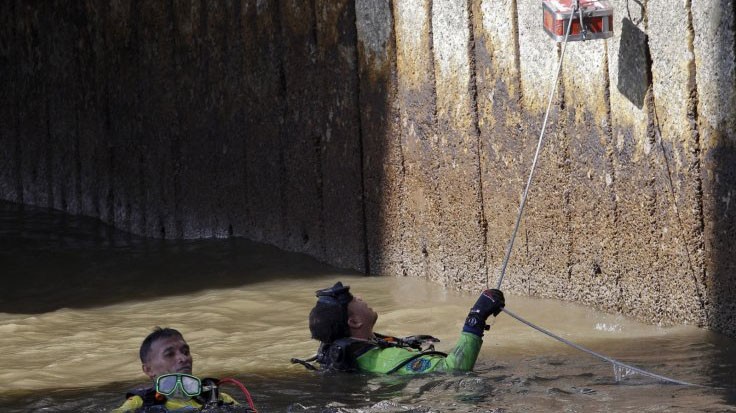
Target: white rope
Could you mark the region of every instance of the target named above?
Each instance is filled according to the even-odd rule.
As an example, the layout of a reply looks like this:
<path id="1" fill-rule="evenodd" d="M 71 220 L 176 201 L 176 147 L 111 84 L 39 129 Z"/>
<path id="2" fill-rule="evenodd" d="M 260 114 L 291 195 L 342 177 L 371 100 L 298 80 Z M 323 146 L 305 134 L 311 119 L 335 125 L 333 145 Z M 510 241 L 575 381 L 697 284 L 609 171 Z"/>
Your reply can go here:
<path id="1" fill-rule="evenodd" d="M 515 314 L 506 308 L 503 308 L 502 311 L 519 321 L 538 331 L 563 343 L 574 348 L 589 354 L 600 359 L 611 363 L 616 368 L 623 368 L 649 377 L 676 384 L 683 385 L 710 388 L 710 386 L 706 386 L 683 381 L 652 373 L 642 369 L 632 366 L 596 352 L 558 336 L 553 333 L 538 326 L 537 326 Z M 616 372 L 616 376 L 618 379 L 618 375 Z"/>
<path id="2" fill-rule="evenodd" d="M 525 189 L 523 193 L 514 229 L 505 254 L 500 275 L 496 288 L 500 289 L 519 227 L 528 196 L 528 194 L 541 149 L 551 107 L 560 76 L 569 35 L 575 10 L 579 12 L 582 20 L 582 13 L 576 0 L 573 13 L 570 17 L 565 36 L 557 72 L 549 97 L 546 111 L 535 154 Z M 627 364 L 593 351 L 556 335 L 525 320 L 504 307 L 504 312 L 517 320 L 538 331 L 567 345 L 605 361 L 610 362 L 613 366 L 617 382 L 620 375 L 618 369 L 622 369 L 667 382 L 682 385 L 702 387 L 709 387 L 666 377 Z M 488 287 L 488 279 L 486 275 L 486 287 Z"/>
<path id="3" fill-rule="evenodd" d="M 537 163 L 541 149 L 551 107 L 560 76 L 568 38 L 571 28 L 573 19 L 571 15 L 567 28 L 557 71 L 552 90 L 551 89 L 541 131 L 539 136 L 538 143 L 533 161 L 525 188 L 522 197 L 518 213 L 513 232 L 506 251 L 502 265 L 499 279 L 496 288 L 499 289 L 502 283 L 518 231 L 532 181 L 533 176 Z M 486 278 L 486 284 L 488 287 L 488 281 Z"/>

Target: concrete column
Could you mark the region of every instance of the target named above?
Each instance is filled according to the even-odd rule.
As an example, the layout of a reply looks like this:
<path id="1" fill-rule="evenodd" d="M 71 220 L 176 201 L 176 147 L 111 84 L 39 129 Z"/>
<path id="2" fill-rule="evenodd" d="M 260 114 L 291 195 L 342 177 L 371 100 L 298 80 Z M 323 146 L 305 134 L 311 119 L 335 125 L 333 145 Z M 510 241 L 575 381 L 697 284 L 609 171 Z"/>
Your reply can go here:
<path id="1" fill-rule="evenodd" d="M 560 296 L 570 275 L 571 263 L 570 191 L 569 185 L 570 163 L 570 142 L 565 131 L 564 84 L 557 87 L 550 111 L 544 137 L 544 147 L 540 155 L 519 234 L 509 267 L 512 274 L 511 283 L 522 288 L 521 292 L 549 297 Z M 525 151 L 520 151 L 515 154 L 522 179 L 515 195 L 509 194 L 517 209 L 527 180 L 543 123 L 550 93 L 554 87 L 554 78 L 557 72 L 561 48 L 543 31 L 541 2 L 533 0 L 517 0 L 518 37 L 521 87 L 521 101 L 523 109 L 524 131 L 529 141 Z M 517 283 L 513 277 L 515 272 L 524 279 Z M 517 212 L 515 208 L 511 214 L 515 217 Z M 557 257 L 549 260 L 542 257 Z"/>
<path id="2" fill-rule="evenodd" d="M 630 4 L 629 8 L 624 0 L 615 0 L 610 3 L 614 9 L 614 38 L 607 41 L 610 85 L 612 171 L 609 189 L 615 196 L 615 210 L 613 216 L 616 234 L 615 240 L 606 246 L 611 249 L 610 256 L 616 260 L 615 267 L 605 270 L 617 276 L 614 282 L 608 307 L 615 305 L 623 311 L 634 304 L 633 300 L 637 295 L 634 285 L 629 280 L 645 276 L 655 266 L 648 253 L 649 229 L 653 222 L 648 212 L 655 196 L 649 158 L 653 146 L 648 134 L 649 117 L 648 112 L 651 104 L 647 102 L 651 87 L 651 62 L 644 5 Z M 620 294 L 619 298 L 614 298 L 616 293 Z"/>
<path id="3" fill-rule="evenodd" d="M 443 281 L 445 285 L 462 286 L 474 285 L 480 287 L 485 285 L 485 236 L 480 185 L 479 133 L 477 127 L 477 114 L 475 102 L 475 72 L 471 70 L 472 37 L 470 15 L 470 3 L 466 0 L 434 0 L 432 4 L 432 28 L 437 104 L 437 156 L 440 161 L 437 190 L 443 218 L 436 223 L 442 240 L 442 250 L 440 256 L 443 266 Z"/>
<path id="4" fill-rule="evenodd" d="M 79 104 L 75 109 L 75 118 L 77 138 L 76 146 L 78 155 L 76 161 L 79 176 L 78 187 L 75 191 L 79 198 L 78 203 L 79 208 L 78 213 L 99 218 L 110 223 L 113 216 L 112 207 L 109 197 L 112 190 L 110 185 L 111 175 L 109 133 L 105 128 L 107 94 L 110 74 L 104 70 L 106 54 L 110 52 L 105 48 L 107 7 L 97 7 L 95 3 L 86 2 L 80 6 L 78 22 L 78 37 L 75 75 L 78 80 L 80 97 Z"/>
<path id="5" fill-rule="evenodd" d="M 282 0 L 280 4 L 283 42 L 291 46 L 283 49 L 283 61 L 286 84 L 286 95 L 287 115 L 284 128 L 288 131 L 287 138 L 283 143 L 285 151 L 284 160 L 286 165 L 285 188 L 289 201 L 285 206 L 285 225 L 288 232 L 285 247 L 290 250 L 301 251 L 317 257 L 324 257 L 323 209 L 323 169 L 321 154 L 324 136 L 321 114 L 324 110 L 321 89 L 322 81 L 319 75 L 317 34 L 314 1 Z"/>
<path id="6" fill-rule="evenodd" d="M 48 88 L 44 73 L 48 66 L 47 52 L 50 40 L 43 28 L 48 19 L 48 10 L 38 11 L 30 5 L 18 1 L 16 5 L 17 37 L 20 42 L 17 64 L 20 77 L 15 94 L 18 99 L 18 131 L 20 150 L 19 169 L 21 178 L 20 187 L 22 191 L 21 199 L 26 203 L 46 207 L 53 207 L 51 179 L 51 156 L 47 98 Z"/>
<path id="7" fill-rule="evenodd" d="M 321 153 L 323 201 L 322 208 L 324 242 L 326 246 L 323 259 L 340 267 L 365 271 L 365 247 L 362 178 L 362 162 L 358 87 L 358 65 L 355 4 L 353 0 L 317 0 L 315 4 L 317 20 L 317 55 L 322 68 L 320 72 L 322 84 L 323 103 L 322 112 L 317 114 L 318 123 L 323 126 Z"/>
<path id="8" fill-rule="evenodd" d="M 176 81 L 175 52 L 175 35 L 172 29 L 174 11 L 166 5 L 142 2 L 137 4 L 140 9 L 136 12 L 140 18 L 136 28 L 137 50 L 135 81 L 134 87 L 137 92 L 137 103 L 135 109 L 136 128 L 134 141 L 137 145 L 130 149 L 136 152 L 141 175 L 127 177 L 135 184 L 144 183 L 141 187 L 140 197 L 143 234 L 152 237 L 176 236 L 173 214 L 175 208 L 174 187 L 174 164 L 180 160 L 173 157 L 176 152 L 171 142 L 176 140 L 173 126 L 178 122 L 177 104 L 175 99 L 177 88 L 181 87 Z"/>
<path id="9" fill-rule="evenodd" d="M 18 95 L 18 89 L 21 82 L 20 63 L 21 44 L 19 34 L 20 19 L 17 15 L 18 9 L 16 2 L 5 2 L 0 5 L 0 61 L 7 63 L 0 65 L 0 77 L 5 79 L 5 86 L 0 89 L 0 122 L 3 126 L 0 130 L 0 142 L 4 143 L 0 149 L 0 198 L 16 202 L 22 202 L 22 188 L 20 184 L 20 149 L 18 130 L 19 124 Z M 18 62 L 12 65 L 8 62 Z"/>
<path id="10" fill-rule="evenodd" d="M 619 277 L 616 245 L 611 242 L 615 238 L 616 196 L 613 185 L 614 181 L 609 94 L 608 55 L 607 45 L 616 39 L 568 42 L 561 78 L 565 109 L 561 114 L 558 138 L 566 145 L 565 154 L 564 178 L 567 182 L 565 200 L 569 234 L 569 263 L 568 274 L 556 274 L 555 296 L 594 305 L 607 310 L 616 311 L 619 292 L 609 287 Z"/>
<path id="11" fill-rule="evenodd" d="M 700 146 L 696 125 L 696 114 L 692 109 L 696 103 L 695 70 L 692 42 L 691 10 L 687 1 L 674 3 L 656 0 L 648 2 L 645 11 L 652 63 L 652 96 L 648 110 L 650 127 L 649 142 L 652 146 L 648 155 L 653 199 L 649 203 L 650 226 L 648 235 L 640 233 L 644 237 L 649 236 L 651 264 L 640 278 L 627 280 L 633 291 L 627 295 L 631 302 L 625 308 L 651 320 L 662 320 L 696 322 L 703 310 L 703 287 L 695 268 L 702 259 L 702 252 L 689 247 L 702 241 L 702 208 L 699 200 L 701 188 L 698 153 Z M 639 304 L 637 297 L 642 297 Z"/>
<path id="12" fill-rule="evenodd" d="M 428 0 L 395 1 L 393 7 L 395 23 L 398 84 L 397 95 L 400 107 L 401 139 L 404 158 L 404 187 L 406 187 L 403 221 L 410 230 L 405 232 L 402 244 L 407 275 L 424 276 L 434 280 L 444 280 L 441 258 L 445 254 L 441 250 L 439 238 L 441 234 L 436 226 L 442 219 L 437 182 L 439 165 L 437 157 L 438 139 L 434 131 L 436 122 L 435 107 L 434 74 L 431 31 L 430 4 Z"/>
<path id="13" fill-rule="evenodd" d="M 244 232 L 242 223 L 236 224 L 247 211 L 245 168 L 242 164 L 244 149 L 244 130 L 237 122 L 241 107 L 236 104 L 241 102 L 241 73 L 244 63 L 240 55 L 243 49 L 240 43 L 242 24 L 240 20 L 242 10 L 249 2 L 208 2 L 208 37 L 210 53 L 209 75 L 211 88 L 212 110 L 209 130 L 211 135 L 212 169 L 215 173 L 215 196 L 210 201 L 215 211 L 215 237 L 225 237 Z"/>
<path id="14" fill-rule="evenodd" d="M 105 71 L 115 75 L 110 77 L 108 91 L 109 97 L 107 111 L 109 115 L 110 146 L 112 163 L 111 173 L 113 177 L 111 184 L 113 191 L 114 213 L 113 222 L 117 227 L 127 231 L 142 232 L 141 197 L 145 180 L 141 168 L 139 124 L 140 117 L 139 98 L 141 89 L 138 85 L 138 64 L 140 43 L 139 20 L 136 10 L 132 9 L 130 2 L 112 3 L 108 9 L 107 22 L 118 22 L 110 25 L 106 46 L 106 50 L 119 50 L 119 53 L 106 54 Z"/>
<path id="15" fill-rule="evenodd" d="M 356 25 L 357 29 L 360 85 L 361 131 L 363 142 L 364 202 L 365 206 L 366 238 L 369 270 L 374 274 L 403 275 L 406 268 L 403 262 L 402 234 L 411 230 L 402 219 L 404 171 L 397 93 L 396 48 L 393 13 L 390 0 L 357 0 L 356 5 Z"/>
<path id="16" fill-rule="evenodd" d="M 736 335 L 736 304 L 733 299 L 736 290 L 733 284 L 733 275 L 736 271 L 736 243 L 733 236 L 736 232 L 736 222 L 734 205 L 736 193 L 736 148 L 736 81 L 735 32 L 736 18 L 733 0 L 714 0 L 709 2 L 691 2 L 693 34 L 692 38 L 696 71 L 695 76 L 697 87 L 697 121 L 700 143 L 699 155 L 702 184 L 704 241 L 702 246 L 690 244 L 690 248 L 699 247 L 705 250 L 703 276 L 707 276 L 706 294 L 707 306 L 707 326 L 732 336 Z"/>
<path id="17" fill-rule="evenodd" d="M 41 15 L 45 36 L 48 36 L 43 50 L 47 60 L 44 70 L 46 77 L 46 115 L 48 115 L 46 153 L 48 170 L 46 171 L 50 193 L 47 201 L 49 207 L 75 214 L 79 212 L 78 202 L 79 196 L 79 176 L 77 168 L 78 139 L 77 128 L 77 108 L 81 109 L 78 77 L 78 67 L 75 63 L 78 55 L 78 29 L 73 22 L 79 10 L 75 7 L 64 8 L 50 7 Z"/>
<path id="18" fill-rule="evenodd" d="M 487 252 L 489 285 L 496 286 L 500 276 L 500 271 L 506 249 L 513 230 L 519 205 L 519 195 L 525 183 L 530 154 L 534 150 L 530 146 L 534 140 L 530 132 L 525 131 L 521 102 L 517 9 L 517 1 L 500 2 L 489 0 L 473 1 L 472 18 L 474 28 L 478 121 L 481 139 L 480 148 L 481 177 L 483 192 L 484 217 L 487 223 Z M 512 268 L 504 278 L 502 288 L 526 292 L 527 277 L 517 270 L 518 264 L 527 258 L 517 246 L 512 257 Z"/>
<path id="19" fill-rule="evenodd" d="M 175 207 L 173 211 L 175 237 L 192 237 L 200 232 L 198 226 L 201 220 L 196 211 L 196 205 L 211 197 L 210 187 L 199 189 L 195 186 L 200 181 L 195 168 L 196 164 L 189 164 L 196 161 L 200 150 L 190 136 L 200 132 L 203 119 L 200 103 L 202 99 L 201 71 L 198 61 L 199 53 L 201 10 L 198 3 L 188 6 L 175 2 L 172 12 L 173 43 L 175 63 L 177 68 L 175 81 L 177 86 L 174 91 L 177 119 L 171 126 L 173 169 L 173 193 Z M 208 216 L 212 213 L 205 203 L 202 207 Z M 210 170 L 200 172 L 205 175 L 211 174 Z"/>
<path id="20" fill-rule="evenodd" d="M 236 232 L 256 241 L 272 243 L 279 246 L 286 246 L 287 232 L 284 223 L 284 208 L 288 198 L 284 191 L 286 168 L 284 163 L 285 115 L 286 111 L 284 70 L 282 64 L 284 45 L 282 41 L 281 16 L 278 2 L 261 2 L 250 0 L 243 4 L 243 14 L 238 44 L 244 49 L 240 69 L 235 75 L 241 80 L 238 100 L 242 102 L 242 120 L 235 125 L 244 140 L 243 167 L 247 197 L 246 207 L 242 212 Z"/>

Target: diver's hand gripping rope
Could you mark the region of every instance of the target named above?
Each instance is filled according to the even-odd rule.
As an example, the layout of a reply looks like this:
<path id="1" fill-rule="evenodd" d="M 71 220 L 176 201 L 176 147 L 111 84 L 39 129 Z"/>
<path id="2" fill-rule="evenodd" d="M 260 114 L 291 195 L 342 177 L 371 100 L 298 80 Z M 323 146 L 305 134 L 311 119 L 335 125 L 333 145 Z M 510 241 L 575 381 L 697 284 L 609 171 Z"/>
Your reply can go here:
<path id="1" fill-rule="evenodd" d="M 581 22 L 581 29 L 585 31 L 581 11 L 578 0 L 576 0 L 573 12 L 570 17 L 565 36 L 557 72 L 549 97 L 546 111 L 535 154 L 526 185 L 521 200 L 517 217 L 512 235 L 507 247 L 496 288 L 500 289 L 523 214 L 532 180 L 541 149 L 551 107 L 560 76 L 569 35 L 574 17 L 574 13 L 578 11 Z M 504 307 L 502 311 L 524 324 L 553 338 L 567 345 L 610 363 L 616 368 L 623 368 L 649 377 L 676 384 L 701 387 L 710 387 L 678 380 L 655 374 L 621 362 L 588 349 L 558 336 L 525 320 Z M 486 287 L 488 288 L 488 278 L 486 274 Z"/>

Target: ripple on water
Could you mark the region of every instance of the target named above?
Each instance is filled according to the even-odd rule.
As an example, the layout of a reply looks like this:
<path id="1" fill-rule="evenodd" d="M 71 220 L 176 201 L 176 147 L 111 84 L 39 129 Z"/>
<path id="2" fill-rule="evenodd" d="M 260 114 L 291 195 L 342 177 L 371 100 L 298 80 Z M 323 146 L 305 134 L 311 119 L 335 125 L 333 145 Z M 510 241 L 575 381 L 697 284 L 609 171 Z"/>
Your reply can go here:
<path id="1" fill-rule="evenodd" d="M 118 233 L 110 234 L 81 220 L 53 220 L 36 217 L 23 222 L 24 232 L 12 230 L 14 224 L 0 226 L 0 231 L 12 250 L 0 251 L 4 260 L 12 260 L 4 270 L 18 273 L 16 288 L 5 288 L 0 317 L 0 411 L 106 411 L 121 404 L 124 390 L 147 382 L 137 357 L 141 339 L 157 325 L 181 329 L 193 350 L 196 374 L 210 376 L 231 375 L 246 383 L 261 411 L 358 412 L 645 411 L 735 411 L 736 398 L 736 341 L 689 327 L 663 328 L 553 300 L 538 300 L 507 294 L 507 305 L 524 318 L 589 348 L 638 367 L 683 380 L 727 387 L 719 390 L 666 385 L 638 374 L 617 376 L 609 364 L 562 345 L 502 314 L 487 334 L 474 372 L 416 377 L 321 375 L 289 363 L 290 358 L 314 354 L 318 344 L 309 338 L 306 317 L 314 301 L 314 291 L 341 279 L 380 313 L 377 331 L 398 335 L 424 333 L 440 337 L 439 351 L 451 350 L 475 294 L 452 291 L 415 278 L 365 277 L 331 268 L 306 257 L 237 239 L 221 240 L 154 242 Z M 62 239 L 57 234 L 76 234 Z"/>

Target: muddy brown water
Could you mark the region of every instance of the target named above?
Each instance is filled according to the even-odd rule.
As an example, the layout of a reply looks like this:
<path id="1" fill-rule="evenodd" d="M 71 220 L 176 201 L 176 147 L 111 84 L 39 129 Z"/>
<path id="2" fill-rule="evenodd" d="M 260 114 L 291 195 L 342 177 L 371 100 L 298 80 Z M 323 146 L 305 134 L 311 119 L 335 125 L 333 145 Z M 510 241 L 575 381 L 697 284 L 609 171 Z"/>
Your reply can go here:
<path id="1" fill-rule="evenodd" d="M 0 265 L 3 283 L 0 302 L 0 412 L 106 412 L 122 403 L 125 390 L 146 383 L 137 355 L 141 340 L 155 325 L 179 328 L 193 349 L 195 375 L 236 378 L 246 384 L 260 412 L 425 412 L 650 411 L 736 411 L 736 340 L 689 326 L 664 328 L 562 302 L 507 295 L 507 307 L 528 320 L 595 351 L 655 373 L 708 386 L 694 387 L 667 384 L 632 373 L 617 378 L 611 365 L 563 345 L 502 314 L 487 334 L 475 370 L 469 373 L 435 374 L 411 378 L 389 376 L 316 374 L 289 362 L 290 358 L 312 356 L 317 344 L 309 338 L 306 317 L 314 301 L 314 291 L 341 279 L 381 314 L 375 330 L 396 335 L 431 334 L 441 339 L 438 350 L 449 350 L 459 335 L 462 322 L 476 296 L 413 278 L 369 277 L 325 265 L 305 256 L 240 239 L 185 241 L 146 240 L 113 229 L 96 221 L 8 203 L 0 203 Z M 244 401 L 236 387 L 225 391 Z"/>

